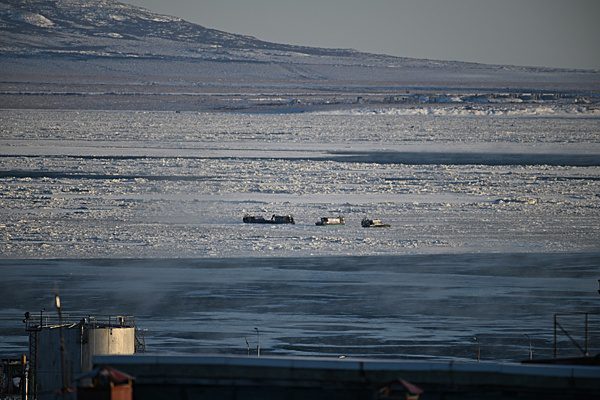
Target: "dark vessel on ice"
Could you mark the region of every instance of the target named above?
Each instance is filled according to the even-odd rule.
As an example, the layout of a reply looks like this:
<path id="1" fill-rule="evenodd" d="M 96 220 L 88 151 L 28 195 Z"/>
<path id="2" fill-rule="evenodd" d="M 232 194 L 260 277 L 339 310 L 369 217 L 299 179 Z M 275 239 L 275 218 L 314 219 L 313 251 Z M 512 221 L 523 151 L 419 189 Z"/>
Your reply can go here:
<path id="1" fill-rule="evenodd" d="M 345 221 L 343 217 L 339 216 L 337 217 L 321 217 L 319 221 L 314 224 L 318 226 L 335 225 L 344 225 Z"/>
<path id="2" fill-rule="evenodd" d="M 268 224 L 295 224 L 293 216 L 289 215 L 272 215 L 270 219 L 266 219 L 261 216 L 256 216 L 246 215 L 242 218 L 244 223 Z"/>
<path id="3" fill-rule="evenodd" d="M 364 218 L 361 222 L 361 226 L 365 228 L 379 228 L 390 227 L 390 224 L 383 223 L 380 219 L 372 219 Z"/>

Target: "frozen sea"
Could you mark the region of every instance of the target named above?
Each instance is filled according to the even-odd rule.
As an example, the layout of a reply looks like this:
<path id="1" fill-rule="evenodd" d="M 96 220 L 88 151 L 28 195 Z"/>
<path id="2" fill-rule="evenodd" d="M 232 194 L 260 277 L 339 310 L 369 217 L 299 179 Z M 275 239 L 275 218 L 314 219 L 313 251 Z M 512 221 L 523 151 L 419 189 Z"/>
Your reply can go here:
<path id="1" fill-rule="evenodd" d="M 267 114 L 172 112 L 0 110 L 0 354 L 23 352 L 27 343 L 20 321 L 24 311 L 50 310 L 54 291 L 60 291 L 64 306 L 77 316 L 92 314 L 134 314 L 145 332 L 148 351 L 160 353 L 246 353 L 246 339 L 254 349 L 259 328 L 262 353 L 324 356 L 472 358 L 478 342 L 484 359 L 515 360 L 525 358 L 530 335 L 536 355 L 551 357 L 553 313 L 599 312 L 600 304 L 597 288 L 600 272 L 600 117 L 596 110 L 488 106 L 366 110 L 289 114 Z M 243 225 L 244 214 L 293 214 L 296 225 Z M 315 227 L 320 216 L 345 216 L 346 226 Z M 364 229 L 359 225 L 363 217 L 378 218 L 392 225 L 387 229 Z M 576 315 L 563 322 L 581 338 L 583 320 Z M 600 349 L 598 318 L 590 338 L 592 348 Z M 565 341 L 561 351 L 574 356 L 572 345 Z"/>

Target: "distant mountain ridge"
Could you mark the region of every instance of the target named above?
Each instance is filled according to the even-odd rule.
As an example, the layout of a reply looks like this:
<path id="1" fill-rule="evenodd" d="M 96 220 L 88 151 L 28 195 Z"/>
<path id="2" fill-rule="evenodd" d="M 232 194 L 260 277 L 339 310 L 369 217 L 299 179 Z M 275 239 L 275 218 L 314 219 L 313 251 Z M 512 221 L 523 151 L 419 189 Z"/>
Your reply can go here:
<path id="1" fill-rule="evenodd" d="M 261 40 L 251 36 L 230 33 L 204 27 L 181 18 L 153 13 L 143 8 L 111 0 L 0 0 L 0 54 L 35 54 L 74 55 L 104 57 L 164 57 L 195 58 L 220 61 L 237 61 L 278 62 L 337 64 L 342 60 L 343 64 L 402 66 L 437 68 L 451 66 L 488 67 L 483 64 L 467 62 L 420 59 L 359 52 L 352 49 L 332 49 L 274 43 Z M 528 69 L 528 67 L 501 66 L 512 69 Z M 535 70 L 556 70 L 553 68 L 539 68 Z"/>
<path id="2" fill-rule="evenodd" d="M 143 8 L 110 0 L 1 0 L 0 5 L 0 29 L 3 33 L 0 39 L 0 49 L 3 53 L 66 52 L 105 56 L 113 55 L 132 56 L 176 56 L 201 57 L 203 53 L 215 56 L 230 51 L 237 52 L 234 57 L 246 59 L 258 58 L 256 52 L 264 54 L 270 52 L 304 54 L 308 55 L 348 57 L 355 56 L 360 53 L 347 49 L 330 49 L 280 44 L 263 41 L 251 36 L 233 34 L 203 27 L 180 18 L 156 14 Z M 246 52 L 245 56 L 238 52 Z"/>
<path id="3" fill-rule="evenodd" d="M 351 93 L 355 98 L 365 94 L 384 93 L 395 95 L 417 89 L 423 92 L 447 93 L 451 91 L 515 91 L 519 92 L 557 90 L 587 94 L 600 91 L 600 71 L 481 64 L 466 62 L 432 60 L 365 53 L 350 49 L 331 49 L 273 43 L 250 36 L 228 33 L 189 22 L 181 18 L 156 14 L 143 8 L 110 0 L 0 0 L 0 98 L 0 105 L 27 104 L 31 107 L 43 106 L 49 97 L 32 97 L 49 93 L 104 93 L 103 90 L 74 90 L 72 85 L 116 85 L 120 88 L 108 93 L 122 93 L 123 85 L 134 85 L 136 91 L 162 94 L 176 89 L 181 95 L 219 89 L 223 91 L 284 93 L 299 92 L 311 93 L 315 91 L 332 93 L 328 102 L 337 102 L 335 93 Z M 98 107 L 117 107 L 112 99 L 98 103 Z M 61 88 L 35 87 L 30 85 L 49 85 Z M 162 101 L 156 108 L 166 107 Z M 69 106 L 78 106 L 79 99 Z M 224 99 L 225 108 L 231 105 Z"/>

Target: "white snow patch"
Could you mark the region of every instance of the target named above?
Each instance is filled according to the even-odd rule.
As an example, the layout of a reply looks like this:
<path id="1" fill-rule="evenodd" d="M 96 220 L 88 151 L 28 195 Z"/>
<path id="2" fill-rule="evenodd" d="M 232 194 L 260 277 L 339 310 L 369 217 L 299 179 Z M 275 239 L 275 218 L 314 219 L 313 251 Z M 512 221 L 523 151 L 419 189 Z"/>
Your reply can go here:
<path id="1" fill-rule="evenodd" d="M 119 21 L 126 21 L 128 18 L 126 16 L 115 14 L 111 14 L 110 17 L 112 20 Z"/>
<path id="2" fill-rule="evenodd" d="M 54 22 L 42 15 L 34 13 L 26 12 L 20 12 L 16 15 L 16 19 L 30 24 L 36 26 L 44 28 L 49 28 L 55 26 Z"/>
<path id="3" fill-rule="evenodd" d="M 541 106 L 523 107 L 472 106 L 442 107 L 417 107 L 395 108 L 359 108 L 343 110 L 321 111 L 313 112 L 319 115 L 397 115 L 401 116 L 422 115 L 447 116 L 551 116 L 555 115 L 560 116 L 600 116 L 600 108 L 592 106 L 561 106 L 539 105 Z"/>
<path id="4" fill-rule="evenodd" d="M 181 22 L 184 20 L 180 18 L 163 15 L 157 15 L 153 14 L 149 16 L 141 15 L 139 15 L 138 18 L 148 21 L 161 22 L 165 23 L 170 22 Z"/>

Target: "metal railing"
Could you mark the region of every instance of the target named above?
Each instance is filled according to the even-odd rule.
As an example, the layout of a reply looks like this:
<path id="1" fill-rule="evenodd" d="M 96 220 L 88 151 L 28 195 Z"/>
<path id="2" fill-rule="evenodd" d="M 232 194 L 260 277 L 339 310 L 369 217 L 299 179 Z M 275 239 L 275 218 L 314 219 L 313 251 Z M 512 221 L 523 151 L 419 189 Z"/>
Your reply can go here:
<path id="1" fill-rule="evenodd" d="M 553 323 L 553 357 L 557 359 L 560 343 L 559 339 L 561 335 L 567 338 L 566 343 L 571 345 L 570 347 L 578 350 L 581 356 L 586 357 L 590 355 L 589 352 L 592 339 L 596 341 L 600 341 L 600 312 L 576 312 L 572 313 L 560 313 L 554 314 Z M 565 341 L 561 342 L 565 345 Z"/>
<path id="2" fill-rule="evenodd" d="M 45 313 L 41 310 L 38 315 L 33 315 L 29 313 L 25 314 L 24 322 L 26 331 L 38 331 L 44 328 L 53 328 L 61 326 L 73 327 L 79 325 L 84 325 L 91 328 L 107 328 L 130 327 L 135 327 L 135 317 L 127 315 L 119 315 L 83 316 L 75 317 L 68 314 L 62 314 L 62 318 L 52 313 Z"/>

